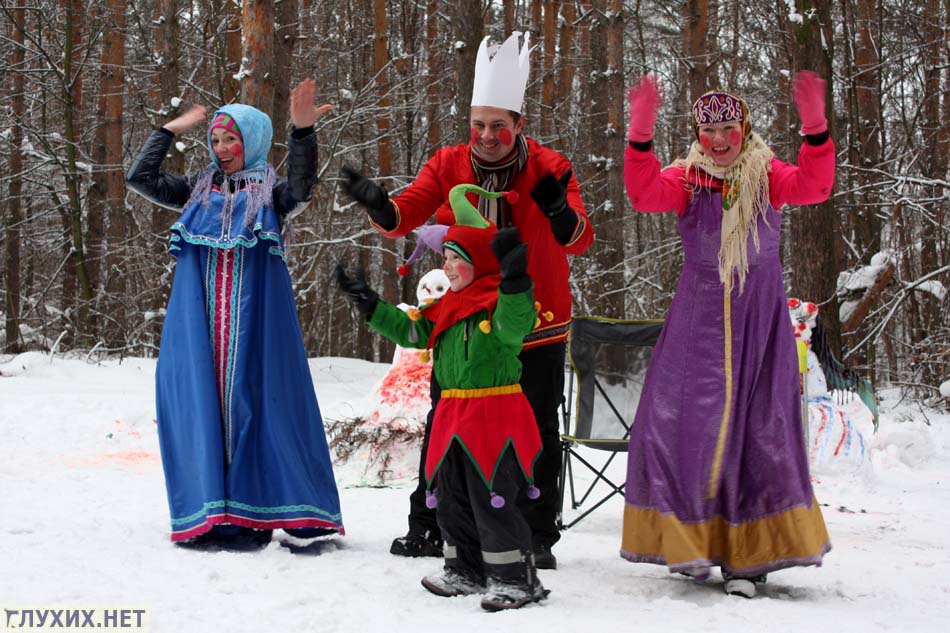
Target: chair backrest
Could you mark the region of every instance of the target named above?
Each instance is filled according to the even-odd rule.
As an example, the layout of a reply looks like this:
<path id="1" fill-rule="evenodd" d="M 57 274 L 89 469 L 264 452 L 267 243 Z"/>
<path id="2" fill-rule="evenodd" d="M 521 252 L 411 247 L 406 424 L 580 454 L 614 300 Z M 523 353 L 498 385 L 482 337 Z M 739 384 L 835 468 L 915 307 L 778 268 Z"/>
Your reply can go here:
<path id="1" fill-rule="evenodd" d="M 662 320 L 643 321 L 618 320 L 589 316 L 573 317 L 568 344 L 568 357 L 572 367 L 571 383 L 576 385 L 576 397 L 572 406 L 565 410 L 565 425 L 573 418 L 573 427 L 565 430 L 577 439 L 626 439 L 638 404 L 645 374 L 652 353 L 652 349 L 662 329 Z"/>

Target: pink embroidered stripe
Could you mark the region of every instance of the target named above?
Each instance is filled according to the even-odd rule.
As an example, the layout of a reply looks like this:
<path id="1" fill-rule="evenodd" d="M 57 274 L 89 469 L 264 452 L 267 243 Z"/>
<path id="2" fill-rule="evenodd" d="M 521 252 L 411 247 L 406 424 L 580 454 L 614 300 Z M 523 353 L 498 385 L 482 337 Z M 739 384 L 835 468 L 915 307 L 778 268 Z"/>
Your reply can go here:
<path id="1" fill-rule="evenodd" d="M 341 526 L 325 520 L 313 518 L 280 519 L 268 520 L 257 520 L 226 513 L 218 515 L 209 515 L 204 523 L 186 530 L 177 532 L 171 532 L 171 541 L 180 541 L 190 539 L 209 531 L 214 525 L 225 523 L 256 529 L 310 528 L 326 528 L 338 530 L 339 535 L 345 535 L 345 529 Z"/>
<path id="2" fill-rule="evenodd" d="M 219 399 L 222 406 L 222 413 L 226 408 L 226 396 L 227 366 L 230 342 L 231 314 L 231 301 L 233 278 L 231 273 L 234 254 L 232 249 L 218 249 L 217 254 L 215 272 L 215 288 L 217 296 L 214 302 L 214 343 L 215 369 Z"/>

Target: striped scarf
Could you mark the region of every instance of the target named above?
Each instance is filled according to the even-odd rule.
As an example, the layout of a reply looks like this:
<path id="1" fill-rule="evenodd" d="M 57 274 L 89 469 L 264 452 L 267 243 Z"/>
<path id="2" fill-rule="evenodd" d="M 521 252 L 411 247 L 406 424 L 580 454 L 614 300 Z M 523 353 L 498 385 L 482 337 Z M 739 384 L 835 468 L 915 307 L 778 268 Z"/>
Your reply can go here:
<path id="1" fill-rule="evenodd" d="M 526 140 L 522 134 L 518 134 L 515 139 L 514 148 L 507 158 L 495 163 L 488 163 L 483 161 L 470 151 L 471 162 L 475 173 L 477 184 L 484 189 L 491 192 L 507 191 L 514 176 L 525 167 L 528 157 L 528 148 Z M 510 205 L 503 198 L 491 199 L 480 195 L 478 206 L 479 213 L 492 222 L 499 228 L 504 228 L 512 225 Z"/>

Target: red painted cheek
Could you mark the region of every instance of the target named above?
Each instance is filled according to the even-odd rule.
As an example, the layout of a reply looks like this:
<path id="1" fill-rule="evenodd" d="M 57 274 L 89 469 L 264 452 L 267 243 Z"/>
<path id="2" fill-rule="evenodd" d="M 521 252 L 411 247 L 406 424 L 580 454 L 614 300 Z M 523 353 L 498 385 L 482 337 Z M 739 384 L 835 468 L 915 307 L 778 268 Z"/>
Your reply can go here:
<path id="1" fill-rule="evenodd" d="M 231 149 L 231 154 L 236 157 L 242 155 L 243 153 L 243 146 L 240 144 L 235 144 Z"/>
<path id="2" fill-rule="evenodd" d="M 711 150 L 711 139 L 708 135 L 704 134 L 700 134 L 699 141 L 704 150 L 708 152 Z"/>
<path id="3" fill-rule="evenodd" d="M 474 128 L 471 129 L 470 141 L 472 144 L 476 144 L 480 137 L 478 131 Z"/>
<path id="4" fill-rule="evenodd" d="M 729 134 L 729 138 L 730 144 L 734 146 L 740 144 L 742 138 L 740 130 L 732 130 Z"/>
<path id="5" fill-rule="evenodd" d="M 498 135 L 499 140 L 502 144 L 507 145 L 513 143 L 513 137 L 511 133 L 508 129 L 503 129 Z"/>

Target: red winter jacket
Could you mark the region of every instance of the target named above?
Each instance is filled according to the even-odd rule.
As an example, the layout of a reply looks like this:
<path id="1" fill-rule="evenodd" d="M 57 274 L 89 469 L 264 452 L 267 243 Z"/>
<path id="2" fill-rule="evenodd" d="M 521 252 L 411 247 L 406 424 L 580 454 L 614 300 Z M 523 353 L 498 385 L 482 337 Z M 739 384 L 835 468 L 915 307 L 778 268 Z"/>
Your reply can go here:
<path id="1" fill-rule="evenodd" d="M 519 194 L 518 200 L 512 207 L 512 220 L 528 247 L 528 272 L 534 284 L 534 296 L 540 304 L 540 323 L 524 340 L 524 349 L 566 340 L 571 316 L 571 297 L 568 283 L 569 269 L 567 255 L 581 255 L 593 242 L 593 231 L 585 210 L 576 179 L 572 176 L 568 186 L 567 203 L 577 216 L 578 225 L 569 243 L 563 246 L 555 239 L 548 219 L 531 198 L 531 191 L 540 178 L 549 173 L 559 176 L 572 166 L 565 157 L 527 137 L 528 159 L 524 169 L 514 176 L 511 188 Z M 397 214 L 397 226 L 389 231 L 375 225 L 382 234 L 391 238 L 403 237 L 436 214 L 436 222 L 453 225 L 454 217 L 448 202 L 449 189 L 461 183 L 477 184 L 469 144 L 442 148 L 426 163 L 412 184 L 392 200 Z M 477 196 L 470 194 L 469 200 L 477 207 Z"/>

